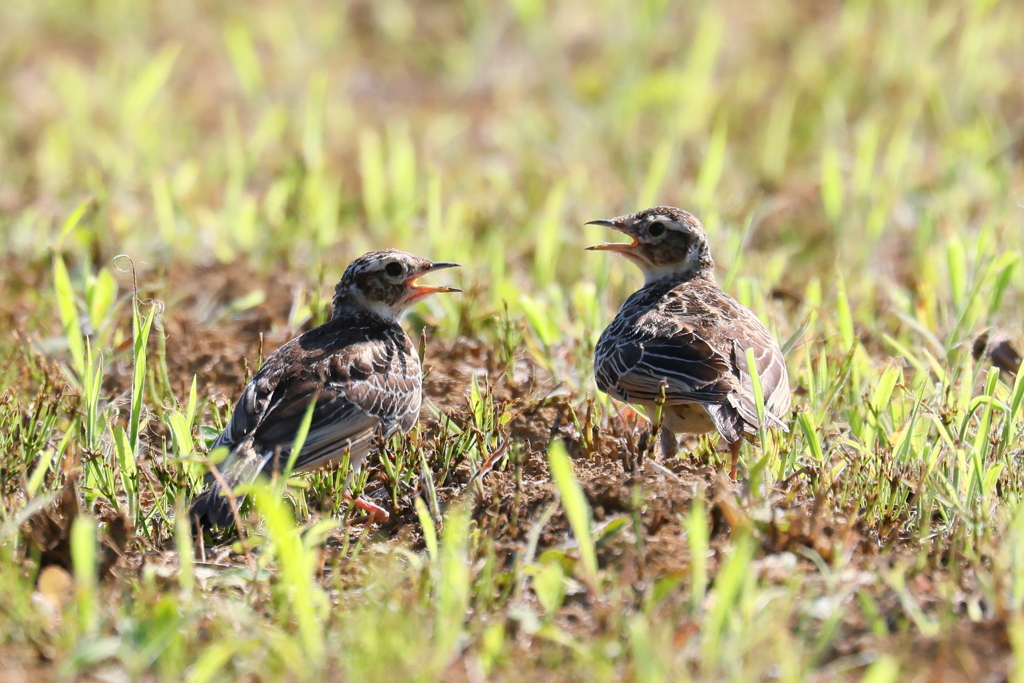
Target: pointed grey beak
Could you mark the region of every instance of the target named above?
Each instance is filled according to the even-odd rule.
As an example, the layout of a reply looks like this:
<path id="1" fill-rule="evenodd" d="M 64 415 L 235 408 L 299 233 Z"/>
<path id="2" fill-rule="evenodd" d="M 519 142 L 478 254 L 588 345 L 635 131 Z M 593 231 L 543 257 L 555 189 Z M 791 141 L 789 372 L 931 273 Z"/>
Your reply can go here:
<path id="1" fill-rule="evenodd" d="M 627 234 L 632 240 L 630 243 L 604 243 L 597 245 L 586 247 L 585 250 L 611 251 L 625 254 L 638 244 L 636 238 L 625 231 L 622 222 L 618 219 L 600 219 L 587 222 L 586 225 L 597 225 L 610 228 Z"/>
<path id="2" fill-rule="evenodd" d="M 430 272 L 437 270 L 452 268 L 457 267 L 461 267 L 461 264 L 456 263 L 452 262 L 432 262 L 429 269 Z"/>

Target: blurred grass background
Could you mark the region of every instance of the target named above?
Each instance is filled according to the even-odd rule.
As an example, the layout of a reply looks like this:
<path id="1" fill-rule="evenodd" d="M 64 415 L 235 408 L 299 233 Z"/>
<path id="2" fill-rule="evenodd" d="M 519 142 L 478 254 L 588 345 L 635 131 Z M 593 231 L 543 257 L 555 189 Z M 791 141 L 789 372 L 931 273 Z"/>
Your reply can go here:
<path id="1" fill-rule="evenodd" d="M 685 206 L 703 218 L 726 266 L 747 223 L 766 284 L 828 277 L 839 254 L 843 271 L 912 277 L 933 262 L 929 249 L 951 234 L 966 236 L 987 225 L 1018 225 L 1020 209 L 1012 199 L 1020 152 L 1020 7 L 998 2 L 703 3 L 643 2 L 350 2 L 340 3 L 92 2 L 4 3 L 1 122 L 3 236 L 7 251 L 35 258 L 54 248 L 63 219 L 86 197 L 93 200 L 83 226 L 63 247 L 91 254 L 99 264 L 124 251 L 138 257 L 250 263 L 312 268 L 325 261 L 332 267 L 366 249 L 390 244 L 468 261 L 472 273 L 501 292 L 506 277 L 527 290 L 576 280 L 594 266 L 574 248 L 594 238 L 577 226 L 585 220 L 663 202 Z M 999 248 L 1020 247 L 1020 230 L 998 230 Z"/>
<path id="2" fill-rule="evenodd" d="M 972 343 L 986 328 L 1003 328 L 1020 348 L 1024 293 L 1024 6 L 1012 0 L 902 0 L 703 2 L 576 0 L 350 1 L 42 0 L 0 3 L 0 326 L 5 502 L 0 615 L 8 647 L 37 651 L 69 678 L 115 662 L 128 678 L 209 681 L 228 661 L 238 675 L 299 678 L 325 671 L 354 680 L 461 680 L 478 675 L 513 676 L 527 635 L 551 645 L 530 669 L 536 680 L 851 680 L 892 681 L 931 662 L 911 642 L 950 638 L 965 620 L 1003 645 L 994 667 L 1009 677 L 1004 652 L 1024 643 L 1021 490 L 1021 382 L 971 357 Z M 465 298 L 438 299 L 416 314 L 447 342 L 462 334 L 500 348 L 506 304 L 530 354 L 582 402 L 593 389 L 589 363 L 593 339 L 640 278 L 628 264 L 581 250 L 608 235 L 581 223 L 659 203 L 686 207 L 705 221 L 723 285 L 791 343 L 790 369 L 800 393 L 793 436 L 770 448 L 761 466 L 768 486 L 804 477 L 830 510 L 858 509 L 865 537 L 891 551 L 890 531 L 909 544 L 905 565 L 862 557 L 807 560 L 782 586 L 762 581 L 769 565 L 746 530 L 737 532 L 712 570 L 696 562 L 636 604 L 623 577 L 602 566 L 601 600 L 587 614 L 605 625 L 599 636 L 577 634 L 556 619 L 567 596 L 599 582 L 585 556 L 577 583 L 570 560 L 521 558 L 507 576 L 486 562 L 488 542 L 457 515 L 439 539 L 423 511 L 427 555 L 390 556 L 351 594 L 344 570 L 320 582 L 309 579 L 325 528 L 300 531 L 271 495 L 260 507 L 268 526 L 262 571 L 279 558 L 280 582 L 264 574 L 194 575 L 188 552 L 171 563 L 182 576 L 166 591 L 159 563 L 106 605 L 85 568 L 95 566 L 96 529 L 86 514 L 74 532 L 75 601 L 59 629 L 40 616 L 30 596 L 51 594 L 21 561 L 12 529 L 61 491 L 60 456 L 77 448 L 102 456 L 85 472 L 85 496 L 129 513 L 147 552 L 188 541 L 170 515 L 195 463 L 184 462 L 222 416 L 222 407 L 185 392 L 193 377 L 169 377 L 164 348 L 146 350 L 150 324 L 162 341 L 162 310 L 131 301 L 124 253 L 140 267 L 140 294 L 175 304 L 207 285 L 201 274 L 223 270 L 251 283 L 220 315 L 231 317 L 259 306 L 287 282 L 291 313 L 272 323 L 282 335 L 322 316 L 329 288 L 352 256 L 388 245 L 464 265 Z M 124 490 L 147 458 L 146 421 L 169 434 L 158 491 Z M 843 658 L 839 624 L 850 618 L 880 640 Z M 707 548 L 708 521 L 701 503 L 685 519 L 687 545 Z M 500 431 L 473 388 L 479 430 L 493 440 Z M 131 402 L 102 383 L 113 368 L 128 380 Z M 50 376 L 38 351 L 65 361 L 67 377 Z M 659 607 L 669 594 L 687 606 L 669 617 Z M 924 602 L 908 573 L 943 597 Z M 228 594 L 204 606 L 210 584 Z M 527 581 L 538 603 L 518 603 Z"/>

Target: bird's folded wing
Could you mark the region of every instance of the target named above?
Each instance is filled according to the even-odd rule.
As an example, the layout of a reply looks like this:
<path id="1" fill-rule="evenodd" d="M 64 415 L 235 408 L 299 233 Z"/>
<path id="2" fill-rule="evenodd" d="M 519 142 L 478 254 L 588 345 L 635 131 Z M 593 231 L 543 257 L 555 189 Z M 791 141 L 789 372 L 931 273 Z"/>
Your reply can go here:
<path id="1" fill-rule="evenodd" d="M 265 418 L 274 400 L 278 377 L 275 373 L 260 371 L 247 385 L 235 407 L 230 420 L 216 440 L 210 447 L 211 451 L 219 447 L 225 447 L 232 450 L 253 434 L 255 430 Z"/>
<path id="2" fill-rule="evenodd" d="M 405 431 L 412 427 L 418 417 L 420 372 L 418 366 L 394 362 L 394 354 L 363 348 L 360 354 L 339 354 L 335 357 L 323 359 L 312 367 L 261 371 L 246 388 L 229 425 L 216 443 L 230 446 L 251 435 L 257 448 L 270 457 L 276 455 L 284 461 L 291 449 L 311 401 L 315 401 L 307 437 L 295 463 L 295 469 L 303 469 L 344 451 L 364 452 L 377 434 L 388 437 L 400 429 Z"/>
<path id="3" fill-rule="evenodd" d="M 728 360 L 717 353 L 707 342 L 691 331 L 682 329 L 669 336 L 654 335 L 636 328 L 624 337 L 620 337 L 598 370 L 598 386 L 606 391 L 610 388 L 624 400 L 640 402 L 657 402 L 664 391 L 665 405 L 692 403 L 719 403 L 725 401 L 731 389 L 729 378 L 731 371 Z"/>
<path id="4" fill-rule="evenodd" d="M 315 400 L 307 436 L 294 464 L 296 471 L 347 450 L 360 453 L 368 448 L 377 430 L 382 424 L 381 417 L 370 414 L 363 406 L 348 399 L 344 389 L 327 384 L 320 388 L 314 383 L 303 383 L 273 406 L 266 419 L 255 432 L 255 439 L 262 451 L 269 457 L 276 455 L 279 459 L 277 467 L 284 467 L 310 403 Z"/>
<path id="5" fill-rule="evenodd" d="M 754 359 L 762 389 L 766 412 L 766 418 L 770 425 L 788 431 L 788 426 L 779 418 L 788 410 L 791 399 L 785 362 L 777 345 L 765 329 L 752 327 L 743 331 L 733 341 L 733 356 L 732 361 L 739 379 L 739 384 L 735 393 L 730 396 L 730 402 L 743 417 L 744 421 L 755 428 L 759 425 L 753 391 L 752 377 L 746 355 L 747 349 L 753 350 Z"/>

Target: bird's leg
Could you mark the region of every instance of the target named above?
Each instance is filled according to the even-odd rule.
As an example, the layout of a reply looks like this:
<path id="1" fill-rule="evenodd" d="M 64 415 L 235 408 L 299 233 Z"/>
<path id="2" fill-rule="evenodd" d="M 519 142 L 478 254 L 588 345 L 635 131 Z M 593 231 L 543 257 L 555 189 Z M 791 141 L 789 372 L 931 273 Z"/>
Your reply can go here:
<path id="1" fill-rule="evenodd" d="M 739 455 L 742 441 L 738 440 L 737 441 L 729 443 L 729 447 L 731 455 L 731 459 L 730 476 L 732 480 L 736 480 L 737 478 Z"/>
<path id="2" fill-rule="evenodd" d="M 387 510 L 361 497 L 355 499 L 349 494 L 345 492 L 344 496 L 346 500 L 352 501 L 355 506 L 365 511 L 369 514 L 371 523 L 380 523 L 388 520 L 390 516 Z"/>

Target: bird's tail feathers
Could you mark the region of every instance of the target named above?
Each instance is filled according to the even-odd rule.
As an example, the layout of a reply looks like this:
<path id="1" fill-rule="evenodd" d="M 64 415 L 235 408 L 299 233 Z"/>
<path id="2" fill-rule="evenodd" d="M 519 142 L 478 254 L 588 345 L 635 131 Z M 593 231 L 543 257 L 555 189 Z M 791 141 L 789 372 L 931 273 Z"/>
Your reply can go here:
<path id="1" fill-rule="evenodd" d="M 231 525 L 234 521 L 234 512 L 231 498 L 224 492 L 224 485 L 233 490 L 237 485 L 253 483 L 273 456 L 255 448 L 251 437 L 235 447 L 224 461 L 218 466 L 216 475 L 211 471 L 205 475 L 206 488 L 193 502 L 190 509 L 190 517 L 199 528 L 222 527 Z M 240 507 L 245 496 L 235 495 L 233 504 Z"/>
<path id="2" fill-rule="evenodd" d="M 738 396 L 730 396 L 728 403 L 712 404 L 704 406 L 720 434 L 730 443 L 738 442 L 745 434 L 755 435 L 759 427 L 759 422 L 756 410 L 752 402 L 748 403 Z M 768 428 L 776 428 L 788 433 L 790 428 L 766 407 L 764 415 Z"/>
<path id="3" fill-rule="evenodd" d="M 734 443 L 742 438 L 745 426 L 743 417 L 733 406 L 723 403 L 718 404 L 708 404 L 704 407 L 718 431 L 728 443 Z"/>

